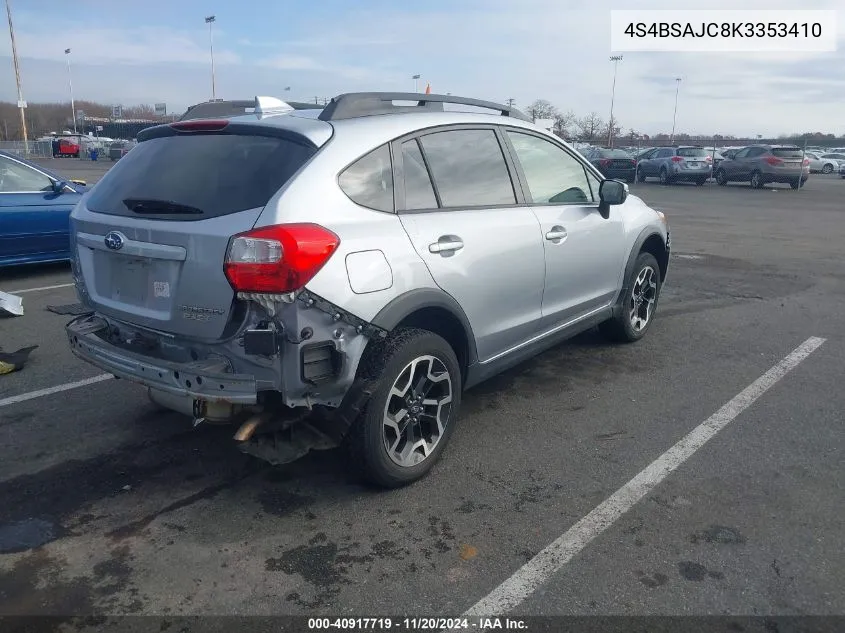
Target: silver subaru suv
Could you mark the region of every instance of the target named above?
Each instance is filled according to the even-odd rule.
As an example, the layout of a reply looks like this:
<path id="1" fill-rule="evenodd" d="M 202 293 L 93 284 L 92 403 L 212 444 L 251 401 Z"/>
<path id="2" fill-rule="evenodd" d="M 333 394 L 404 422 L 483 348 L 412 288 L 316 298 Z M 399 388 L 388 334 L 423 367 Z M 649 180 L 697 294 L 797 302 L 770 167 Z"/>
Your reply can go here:
<path id="1" fill-rule="evenodd" d="M 212 107 L 228 116 L 191 118 L 141 131 L 135 148 L 116 164 L 78 205 L 72 215 L 72 264 L 78 295 L 91 312 L 68 323 L 67 334 L 74 354 L 119 378 L 141 383 L 157 405 L 185 413 L 199 422 L 238 424 L 234 437 L 242 451 L 276 464 L 289 462 L 311 450 L 347 446 L 352 464 L 370 481 L 389 488 L 407 484 L 425 475 L 441 454 L 458 421 L 462 391 L 593 326 L 619 341 L 637 341 L 651 328 L 669 260 L 670 236 L 665 216 L 628 193 L 626 184 L 605 178 L 569 146 L 508 106 L 451 96 L 396 93 L 354 93 L 337 96 L 325 107 L 309 108 L 259 96 L 249 108 Z"/>

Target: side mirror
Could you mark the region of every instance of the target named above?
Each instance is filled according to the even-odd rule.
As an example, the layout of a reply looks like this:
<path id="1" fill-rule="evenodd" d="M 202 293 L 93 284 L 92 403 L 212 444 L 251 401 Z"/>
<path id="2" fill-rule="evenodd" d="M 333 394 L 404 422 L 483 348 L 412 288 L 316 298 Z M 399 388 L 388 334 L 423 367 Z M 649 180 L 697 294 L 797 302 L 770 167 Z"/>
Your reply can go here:
<path id="1" fill-rule="evenodd" d="M 66 182 L 62 180 L 53 181 L 52 187 L 53 193 L 60 194 L 64 192 L 68 186 Z"/>
<path id="2" fill-rule="evenodd" d="M 628 195 L 628 185 L 618 180 L 603 180 L 599 189 L 599 195 L 600 199 L 599 210 L 602 215 L 606 220 L 609 216 L 609 210 L 610 206 L 623 204 L 626 200 Z"/>

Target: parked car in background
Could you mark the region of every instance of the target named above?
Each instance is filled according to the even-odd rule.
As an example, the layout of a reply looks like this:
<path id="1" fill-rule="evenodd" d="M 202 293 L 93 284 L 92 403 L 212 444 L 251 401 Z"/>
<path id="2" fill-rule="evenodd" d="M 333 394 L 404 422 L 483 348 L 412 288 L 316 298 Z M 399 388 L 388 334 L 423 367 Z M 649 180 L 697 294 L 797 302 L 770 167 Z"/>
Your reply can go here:
<path id="1" fill-rule="evenodd" d="M 656 148 L 641 155 L 637 163 L 636 178 L 638 182 L 644 182 L 650 177 L 657 177 L 662 185 L 682 181 L 692 182 L 699 186 L 703 185 L 712 174 L 711 157 L 705 148 L 698 146 L 681 146 Z"/>
<path id="2" fill-rule="evenodd" d="M 810 173 L 821 173 L 828 174 L 838 170 L 842 161 L 831 157 L 836 155 L 823 155 L 819 153 L 807 151 L 804 156 L 809 160 Z M 844 157 L 845 159 L 845 155 L 840 155 Z"/>
<path id="3" fill-rule="evenodd" d="M 631 183 L 635 181 L 636 167 L 637 161 L 633 158 L 626 151 L 619 149 L 596 148 L 590 152 L 585 156 L 606 178 L 619 179 Z"/>
<path id="4" fill-rule="evenodd" d="M 840 166 L 839 171 L 839 172 L 842 178 L 845 178 L 845 163 L 844 163 Z"/>
<path id="5" fill-rule="evenodd" d="M 395 488 L 423 477 L 438 459 L 457 424 L 462 391 L 594 325 L 615 340 L 633 342 L 645 336 L 653 322 L 669 263 L 670 241 L 666 217 L 629 193 L 626 184 L 606 179 L 570 147 L 509 106 L 443 95 L 426 95 L 426 106 L 396 105 L 418 98 L 406 93 L 341 94 L 318 112 L 293 112 L 277 99 L 256 97 L 253 112 L 219 119 L 192 119 L 142 130 L 137 147 L 113 167 L 73 211 L 74 277 L 81 301 L 94 313 L 71 321 L 66 329 L 72 353 L 105 371 L 144 385 L 154 401 L 202 421 L 237 423 L 240 450 L 279 463 L 294 460 L 310 449 L 346 445 L 354 457 L 350 463 L 376 484 Z M 437 110 L 429 105 L 446 103 L 488 109 L 492 114 Z"/>
<path id="6" fill-rule="evenodd" d="M 69 229 L 69 214 L 87 189 L 84 180 L 67 180 L 35 164 L 5 152 L 0 152 L 0 267 L 23 264 L 68 260 L 70 256 Z"/>
<path id="7" fill-rule="evenodd" d="M 823 173 L 831 173 L 838 170 L 840 166 L 845 160 L 845 153 L 826 153 L 822 154 L 820 158 L 825 161 L 829 161 L 835 164 L 833 168 L 828 171 L 823 171 Z"/>
<path id="8" fill-rule="evenodd" d="M 731 159 L 724 160 L 716 171 L 715 176 L 716 182 L 723 186 L 731 182 L 749 182 L 753 188 L 759 188 L 768 183 L 788 183 L 795 190 L 806 181 L 810 173 L 810 160 L 804 157 L 802 148 L 792 145 L 755 145 L 744 148 Z"/>
<path id="9" fill-rule="evenodd" d="M 116 161 L 124 156 L 134 147 L 135 143 L 131 141 L 124 141 L 122 140 L 111 143 L 108 150 L 108 156 L 112 161 Z"/>

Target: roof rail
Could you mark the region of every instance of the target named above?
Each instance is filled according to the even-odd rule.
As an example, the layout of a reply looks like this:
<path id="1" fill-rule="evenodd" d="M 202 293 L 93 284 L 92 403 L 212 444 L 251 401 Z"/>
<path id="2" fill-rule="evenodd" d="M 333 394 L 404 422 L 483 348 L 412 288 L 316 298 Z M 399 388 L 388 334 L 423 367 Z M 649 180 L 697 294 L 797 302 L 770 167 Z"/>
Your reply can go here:
<path id="1" fill-rule="evenodd" d="M 256 100 L 219 100 L 205 102 L 191 106 L 178 120 L 184 120 L 206 118 L 215 118 L 239 116 L 253 113 L 256 105 Z M 323 106 L 310 103 L 289 101 L 284 103 L 294 110 L 313 109 L 322 109 Z M 260 97 L 266 102 L 267 97 Z M 264 113 L 270 113 L 265 108 Z M 279 101 L 277 98 L 272 100 Z"/>
<path id="2" fill-rule="evenodd" d="M 520 111 L 502 104 L 474 99 L 448 95 L 388 92 L 371 92 L 367 93 L 348 93 L 333 97 L 318 118 L 324 121 L 330 121 L 384 114 L 398 114 L 429 111 L 429 112 L 444 111 L 443 104 L 448 103 L 476 107 L 495 111 L 502 115 L 529 121 L 533 120 Z M 394 101 L 416 102 L 413 106 L 394 105 Z"/>

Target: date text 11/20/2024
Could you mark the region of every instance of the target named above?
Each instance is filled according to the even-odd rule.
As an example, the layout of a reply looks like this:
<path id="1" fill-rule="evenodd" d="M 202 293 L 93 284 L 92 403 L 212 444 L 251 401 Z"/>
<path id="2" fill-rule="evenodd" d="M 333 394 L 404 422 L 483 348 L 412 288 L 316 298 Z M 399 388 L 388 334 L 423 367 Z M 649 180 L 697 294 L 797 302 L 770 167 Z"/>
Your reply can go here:
<path id="1" fill-rule="evenodd" d="M 479 631 L 502 630 L 527 630 L 527 625 L 524 620 L 516 618 L 487 617 L 467 618 L 439 618 L 435 617 L 407 618 L 373 618 L 350 617 L 346 618 L 308 618 L 308 630 L 349 630 L 353 631 L 382 630 L 410 631 L 417 630 L 440 631 L 474 630 Z"/>

